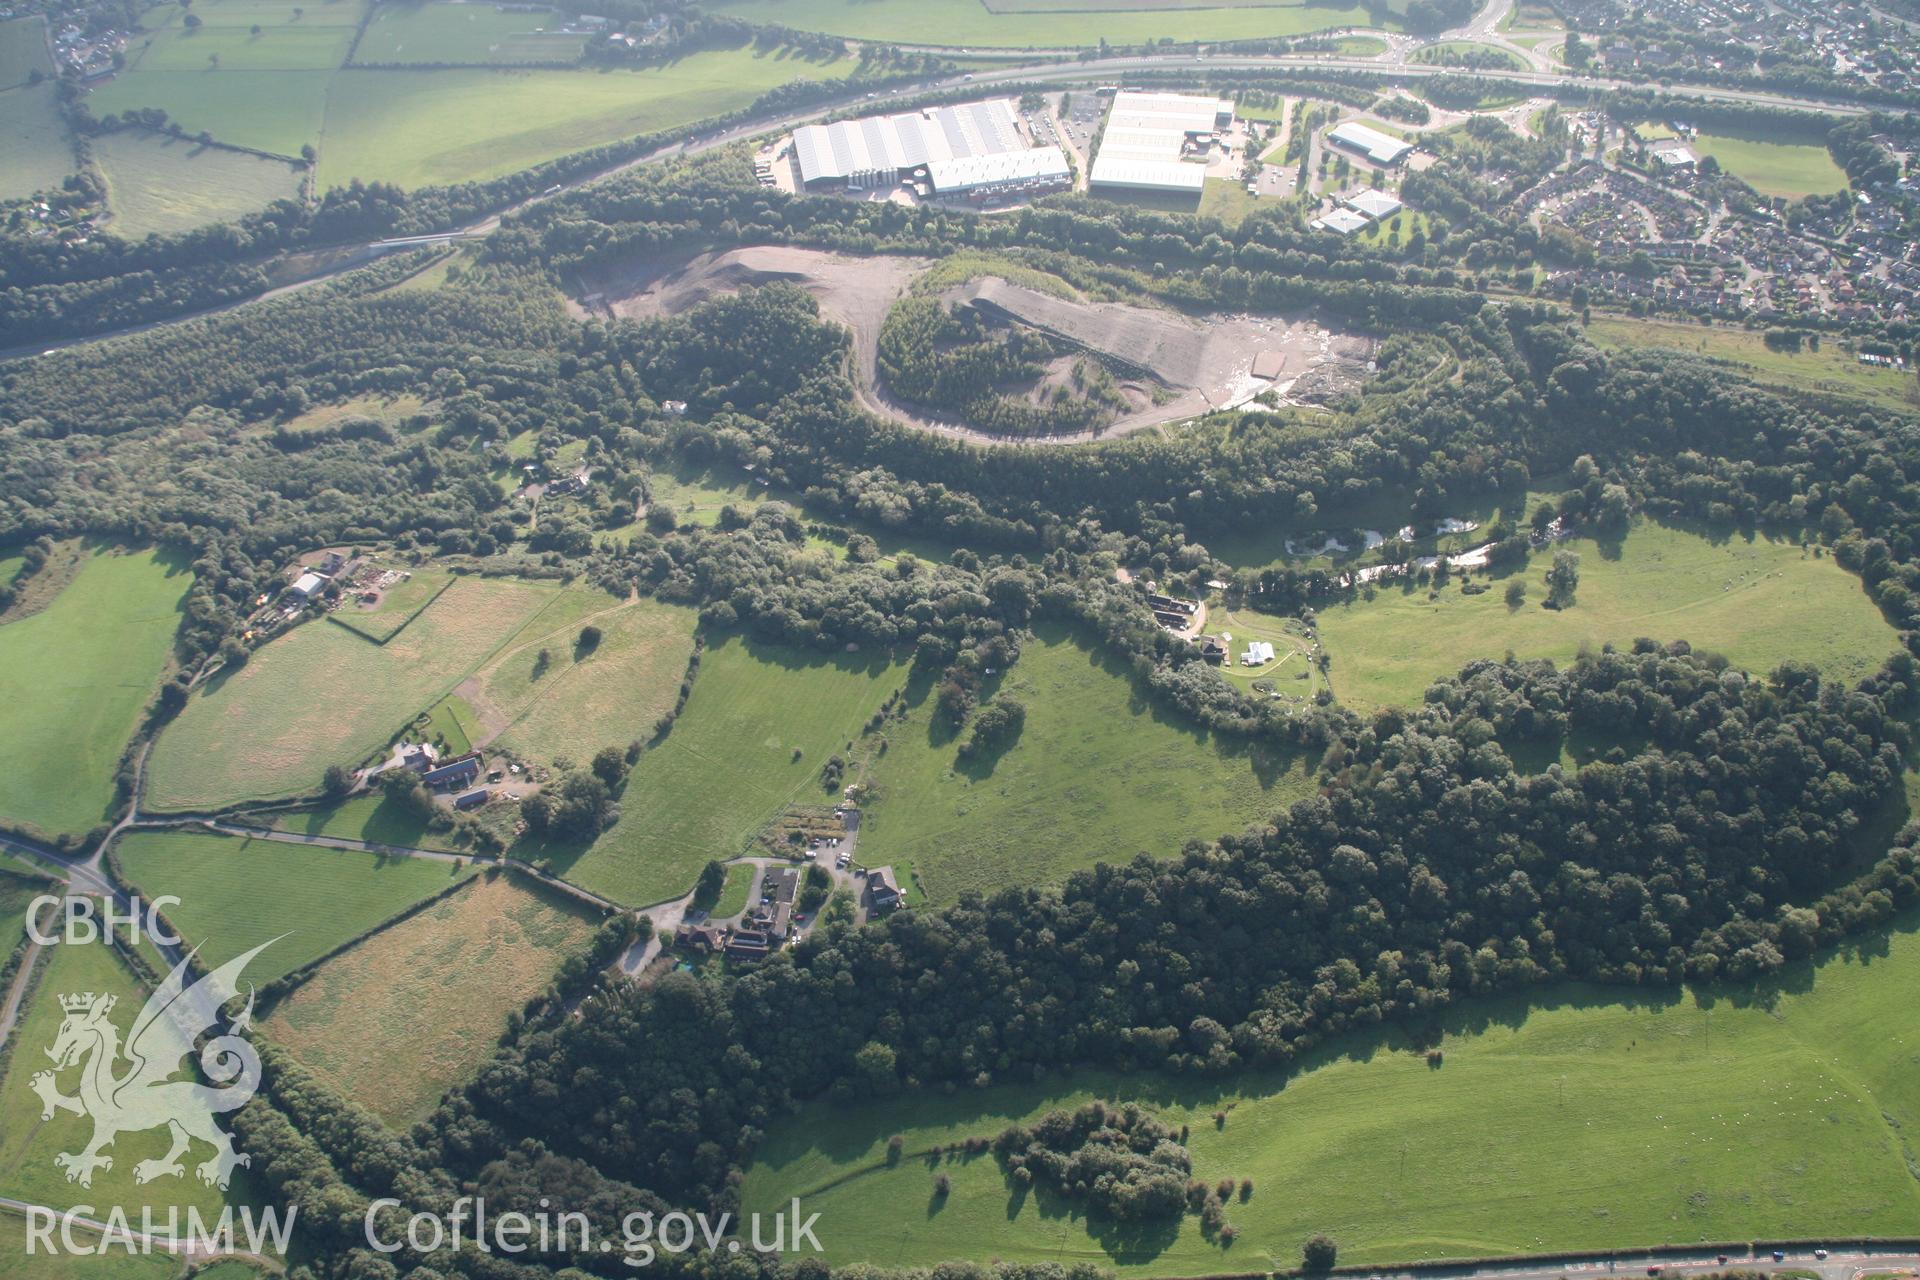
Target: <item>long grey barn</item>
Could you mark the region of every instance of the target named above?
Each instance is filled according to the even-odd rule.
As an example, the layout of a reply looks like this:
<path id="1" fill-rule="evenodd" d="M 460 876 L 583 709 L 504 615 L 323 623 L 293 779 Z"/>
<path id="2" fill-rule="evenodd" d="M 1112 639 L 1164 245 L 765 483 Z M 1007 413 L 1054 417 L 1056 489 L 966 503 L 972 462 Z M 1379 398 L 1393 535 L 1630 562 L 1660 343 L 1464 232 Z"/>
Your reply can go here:
<path id="1" fill-rule="evenodd" d="M 1030 144 L 1019 134 L 1013 101 L 1003 98 L 907 113 L 804 126 L 794 132 L 794 146 L 802 183 L 809 189 L 891 186 L 915 168 L 949 160 L 1024 151 Z"/>

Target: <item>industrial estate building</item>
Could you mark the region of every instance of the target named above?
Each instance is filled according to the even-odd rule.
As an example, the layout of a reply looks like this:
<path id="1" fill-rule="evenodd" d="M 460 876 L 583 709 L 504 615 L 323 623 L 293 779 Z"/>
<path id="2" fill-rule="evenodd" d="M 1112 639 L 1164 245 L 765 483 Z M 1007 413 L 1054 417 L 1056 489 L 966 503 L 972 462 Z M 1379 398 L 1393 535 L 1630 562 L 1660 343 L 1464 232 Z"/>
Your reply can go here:
<path id="1" fill-rule="evenodd" d="M 1233 126 L 1234 109 L 1231 101 L 1205 96 L 1127 90 L 1115 95 L 1089 175 L 1092 188 L 1199 194 L 1204 184 L 1211 151 L 1221 135 Z"/>
<path id="2" fill-rule="evenodd" d="M 1020 129 L 1014 102 L 1003 98 L 897 114 L 802 126 L 792 136 L 800 184 L 804 190 L 879 190 L 910 182 L 921 195 L 980 199 L 1009 194 L 1036 194 L 1069 186 L 1072 172 L 1059 146 L 1034 147 Z"/>
<path id="3" fill-rule="evenodd" d="M 1414 149 L 1412 144 L 1359 123 L 1350 121 L 1336 126 L 1327 136 L 1329 143 L 1360 155 L 1374 164 L 1386 167 L 1397 165 Z"/>

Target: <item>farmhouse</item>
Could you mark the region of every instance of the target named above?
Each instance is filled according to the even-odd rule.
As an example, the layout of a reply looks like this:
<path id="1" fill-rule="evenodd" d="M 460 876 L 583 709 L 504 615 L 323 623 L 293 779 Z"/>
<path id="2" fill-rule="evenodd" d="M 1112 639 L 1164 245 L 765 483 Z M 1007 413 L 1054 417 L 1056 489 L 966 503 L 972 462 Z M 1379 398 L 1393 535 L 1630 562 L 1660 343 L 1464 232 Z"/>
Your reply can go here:
<path id="1" fill-rule="evenodd" d="M 802 126 L 793 134 L 793 149 L 802 186 L 809 191 L 837 189 L 856 190 L 891 187 L 921 168 L 960 159 L 1018 153 L 1029 147 L 1018 128 L 1013 101 L 1002 98 L 898 114 Z"/>
<path id="2" fill-rule="evenodd" d="M 902 904 L 903 896 L 891 867 L 885 866 L 868 871 L 867 884 L 872 911 L 880 913 L 891 912 Z"/>
<path id="3" fill-rule="evenodd" d="M 421 777 L 422 783 L 432 789 L 451 790 L 469 786 L 479 777 L 483 763 L 479 752 L 471 752 L 447 761 L 425 771 Z"/>
<path id="4" fill-rule="evenodd" d="M 1208 96 L 1145 92 L 1129 90 L 1116 93 L 1090 173 L 1090 186 L 1097 189 L 1186 193 L 1197 196 L 1204 185 L 1207 161 L 1220 133 L 1233 127 L 1234 110 L 1232 102 Z"/>
<path id="5" fill-rule="evenodd" d="M 1276 653 L 1274 645 L 1270 642 L 1260 641 L 1252 641 L 1243 653 L 1241 659 L 1241 665 L 1248 667 L 1257 667 L 1273 661 Z"/>
<path id="6" fill-rule="evenodd" d="M 1224 663 L 1229 651 L 1227 645 L 1219 636 L 1201 636 L 1198 641 L 1203 659 L 1209 663 L 1218 664 Z"/>
<path id="7" fill-rule="evenodd" d="M 1357 154 L 1374 164 L 1384 167 L 1391 167 L 1400 163 L 1414 149 L 1412 144 L 1356 122 L 1349 121 L 1336 126 L 1326 136 L 1330 144 Z"/>
<path id="8" fill-rule="evenodd" d="M 429 743 L 407 743 L 402 746 L 399 755 L 400 766 L 419 773 L 424 773 L 433 767 L 437 758 L 437 753 Z"/>

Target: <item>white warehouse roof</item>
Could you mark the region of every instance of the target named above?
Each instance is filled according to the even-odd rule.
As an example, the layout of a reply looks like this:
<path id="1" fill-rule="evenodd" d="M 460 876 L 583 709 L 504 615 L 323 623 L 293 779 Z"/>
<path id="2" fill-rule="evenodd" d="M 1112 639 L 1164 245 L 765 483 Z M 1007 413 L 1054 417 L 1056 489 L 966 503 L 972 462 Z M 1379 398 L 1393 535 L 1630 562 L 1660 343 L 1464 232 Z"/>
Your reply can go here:
<path id="1" fill-rule="evenodd" d="M 1344 236 L 1351 235 L 1372 225 L 1366 216 L 1348 209 L 1337 209 L 1315 220 L 1309 225 L 1316 229 L 1332 231 Z"/>
<path id="2" fill-rule="evenodd" d="M 1205 165 L 1174 160 L 1137 159 L 1123 156 L 1109 157 L 1103 153 L 1094 163 L 1090 172 L 1091 185 L 1182 192 L 1198 192 L 1203 188 L 1206 176 Z"/>
<path id="3" fill-rule="evenodd" d="M 1337 126 L 1328 134 L 1331 140 L 1363 153 L 1375 163 L 1389 165 L 1397 162 L 1413 149 L 1411 144 L 1359 123 L 1350 121 Z"/>
<path id="4" fill-rule="evenodd" d="M 1016 127 L 1014 104 L 1005 98 L 899 114 L 803 126 L 794 132 L 794 145 L 803 183 L 843 179 L 856 174 L 907 169 L 942 161 L 1022 150 L 1027 145 Z"/>
<path id="5" fill-rule="evenodd" d="M 931 162 L 928 166 L 930 181 L 935 191 L 943 194 L 964 192 L 975 188 L 1025 182 L 1066 181 L 1071 173 L 1066 157 L 1058 145 L 1012 152 L 959 158 Z"/>
<path id="6" fill-rule="evenodd" d="M 1375 221 L 1382 221 L 1404 208 L 1402 201 L 1393 196 L 1373 189 L 1365 189 L 1356 194 L 1344 198 L 1344 203 L 1350 208 Z"/>
<path id="7" fill-rule="evenodd" d="M 1117 93 L 1109 112 L 1107 128 L 1139 129 L 1171 132 L 1181 134 L 1215 132 L 1223 115 L 1230 121 L 1234 106 L 1229 100 L 1208 96 L 1124 90 Z"/>
<path id="8" fill-rule="evenodd" d="M 1214 97 L 1129 90 L 1116 93 L 1089 176 L 1091 185 L 1172 192 L 1198 192 L 1205 184 L 1206 164 L 1183 159 L 1192 136 L 1214 134 L 1223 118 L 1232 120 L 1233 103 Z"/>

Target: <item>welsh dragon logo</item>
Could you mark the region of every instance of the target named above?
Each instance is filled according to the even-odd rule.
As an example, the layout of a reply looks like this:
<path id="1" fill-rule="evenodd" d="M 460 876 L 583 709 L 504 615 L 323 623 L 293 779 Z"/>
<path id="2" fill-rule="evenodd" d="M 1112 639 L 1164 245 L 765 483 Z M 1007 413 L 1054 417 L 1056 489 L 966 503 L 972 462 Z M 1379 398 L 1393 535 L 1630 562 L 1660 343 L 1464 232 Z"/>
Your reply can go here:
<path id="1" fill-rule="evenodd" d="M 202 1037 L 216 1028 L 244 967 L 271 942 L 259 945 L 190 985 L 189 956 L 181 960 L 146 1002 L 123 1041 L 110 1017 L 118 1000 L 111 995 L 89 992 L 61 996 L 64 1018 L 48 1055 L 55 1067 L 33 1075 L 30 1085 L 43 1101 L 43 1121 L 62 1111 L 94 1120 L 92 1139 L 82 1150 L 53 1157 L 69 1181 L 88 1188 L 96 1170 L 112 1170 L 112 1157 L 103 1153 L 120 1134 L 166 1127 L 172 1143 L 164 1157 L 139 1161 L 133 1172 L 138 1183 L 185 1173 L 181 1161 L 196 1140 L 214 1147 L 214 1156 L 195 1167 L 200 1181 L 226 1189 L 236 1166 L 250 1165 L 250 1157 L 236 1150 L 232 1136 L 220 1128 L 215 1117 L 243 1106 L 259 1088 L 261 1069 L 256 1049 L 241 1035 L 251 1026 L 254 998 L 250 987 L 245 1007 L 222 1034 L 213 1035 L 197 1053 L 201 1071 L 212 1086 L 176 1077 Z M 76 1095 L 60 1093 L 59 1076 L 75 1066 L 80 1070 Z"/>

